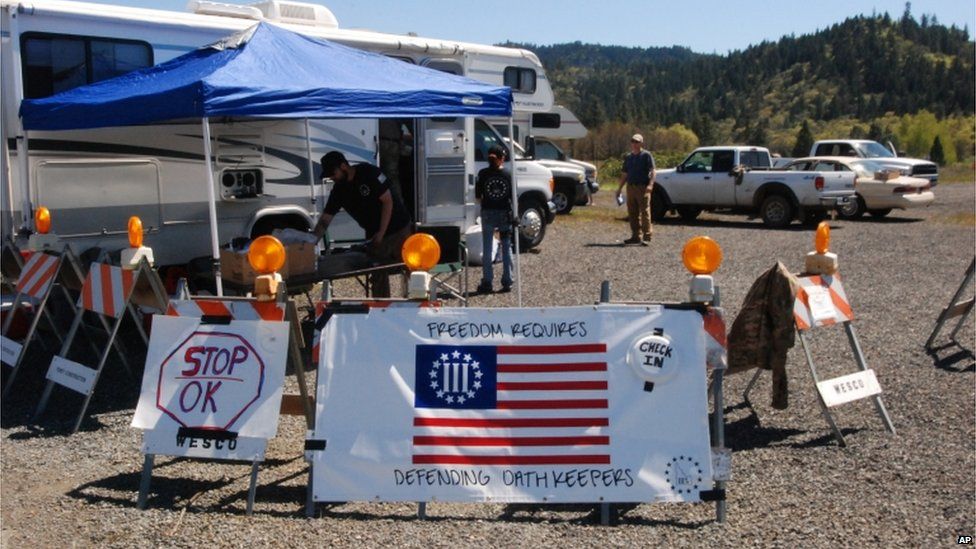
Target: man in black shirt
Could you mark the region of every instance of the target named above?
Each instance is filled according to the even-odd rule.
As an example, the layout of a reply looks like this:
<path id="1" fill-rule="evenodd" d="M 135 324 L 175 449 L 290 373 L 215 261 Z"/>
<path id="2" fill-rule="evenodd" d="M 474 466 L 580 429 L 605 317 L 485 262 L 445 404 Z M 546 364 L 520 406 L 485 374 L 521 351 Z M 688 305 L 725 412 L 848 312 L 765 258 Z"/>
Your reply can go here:
<path id="1" fill-rule="evenodd" d="M 474 196 L 481 202 L 481 212 L 483 263 L 483 277 L 477 289 L 477 293 L 491 293 L 493 289 L 493 273 L 492 256 L 494 231 L 498 230 L 500 237 L 503 262 L 502 292 L 510 291 L 512 283 L 512 273 L 511 240 L 513 231 L 512 220 L 512 186 L 511 173 L 503 168 L 507 152 L 501 146 L 495 145 L 488 150 L 489 166 L 479 171 Z"/>
<path id="2" fill-rule="evenodd" d="M 364 230 L 368 240 L 368 250 L 372 258 L 385 263 L 400 262 L 402 244 L 411 233 L 410 218 L 399 196 L 390 192 L 390 184 L 379 168 L 367 163 L 349 164 L 343 154 L 334 150 L 321 158 L 322 177 L 332 179 L 335 183 L 313 233 L 321 239 L 335 215 L 343 208 Z M 383 274 L 369 277 L 374 297 L 390 297 L 389 277 Z"/>

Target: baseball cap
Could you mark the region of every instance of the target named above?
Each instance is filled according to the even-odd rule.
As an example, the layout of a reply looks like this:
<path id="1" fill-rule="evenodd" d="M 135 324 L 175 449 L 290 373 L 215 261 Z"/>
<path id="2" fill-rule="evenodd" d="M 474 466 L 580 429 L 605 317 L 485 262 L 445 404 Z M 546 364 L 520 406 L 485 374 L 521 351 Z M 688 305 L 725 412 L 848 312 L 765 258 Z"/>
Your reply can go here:
<path id="1" fill-rule="evenodd" d="M 331 177 L 337 167 L 344 163 L 348 164 L 348 162 L 343 154 L 338 151 L 331 151 L 323 156 L 321 159 L 322 173 L 322 178 Z"/>
<path id="2" fill-rule="evenodd" d="M 494 145 L 488 149 L 488 155 L 491 156 L 493 155 L 501 159 L 506 158 L 507 152 L 505 148 L 499 145 Z"/>
<path id="3" fill-rule="evenodd" d="M 639 134 L 634 134 L 631 139 L 634 142 L 643 143 L 644 139 L 642 135 L 638 133 Z"/>

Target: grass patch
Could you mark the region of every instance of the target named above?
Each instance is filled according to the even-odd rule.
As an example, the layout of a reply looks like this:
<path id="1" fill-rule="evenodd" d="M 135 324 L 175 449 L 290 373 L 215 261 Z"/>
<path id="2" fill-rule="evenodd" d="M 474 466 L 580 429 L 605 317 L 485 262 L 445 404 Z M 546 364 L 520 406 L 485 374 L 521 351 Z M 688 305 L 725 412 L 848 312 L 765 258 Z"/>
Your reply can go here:
<path id="1" fill-rule="evenodd" d="M 950 184 L 961 183 L 971 183 L 976 181 L 976 163 L 972 162 L 961 162 L 942 167 L 940 168 L 939 179 L 939 184 L 946 183 Z"/>
<path id="2" fill-rule="evenodd" d="M 949 224 L 963 226 L 976 226 L 976 213 L 959 212 L 959 213 L 951 214 L 943 219 Z"/>

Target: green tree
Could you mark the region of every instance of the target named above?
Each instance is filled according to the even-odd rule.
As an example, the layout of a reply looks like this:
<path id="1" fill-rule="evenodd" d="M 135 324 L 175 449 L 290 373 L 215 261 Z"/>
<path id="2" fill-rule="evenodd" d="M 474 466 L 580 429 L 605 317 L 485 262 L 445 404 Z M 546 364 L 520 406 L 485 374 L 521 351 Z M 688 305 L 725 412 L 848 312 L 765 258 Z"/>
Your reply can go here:
<path id="1" fill-rule="evenodd" d="M 930 150 L 929 157 L 931 160 L 941 166 L 945 165 L 946 162 L 945 153 L 940 137 L 937 135 Z"/>
<path id="2" fill-rule="evenodd" d="M 795 144 L 792 150 L 792 156 L 797 157 L 802 157 L 807 155 L 811 149 L 814 142 L 814 138 L 809 126 L 808 121 L 805 119 L 797 135 Z"/>

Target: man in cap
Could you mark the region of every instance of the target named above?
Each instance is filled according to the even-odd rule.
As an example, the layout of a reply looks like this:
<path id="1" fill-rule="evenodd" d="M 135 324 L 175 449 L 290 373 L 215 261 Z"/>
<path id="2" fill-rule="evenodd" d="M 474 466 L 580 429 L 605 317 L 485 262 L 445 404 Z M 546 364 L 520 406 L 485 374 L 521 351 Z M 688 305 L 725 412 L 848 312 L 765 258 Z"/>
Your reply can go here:
<path id="1" fill-rule="evenodd" d="M 512 218 L 512 183 L 511 174 L 503 167 L 507 155 L 505 149 L 497 144 L 488 149 L 489 166 L 479 171 L 475 189 L 475 196 L 481 205 L 481 212 L 483 263 L 482 279 L 477 289 L 477 294 L 493 293 L 493 269 L 491 253 L 493 249 L 493 235 L 496 229 L 500 235 L 503 264 L 502 292 L 509 292 L 512 285 L 512 259 L 511 252 L 513 227 Z"/>
<path id="2" fill-rule="evenodd" d="M 625 158 L 620 178 L 620 184 L 616 194 L 619 201 L 625 184 L 627 188 L 626 200 L 631 232 L 631 238 L 624 240 L 624 244 L 640 244 L 647 247 L 652 235 L 652 230 L 650 214 L 651 195 L 655 176 L 655 163 L 652 154 L 647 150 L 643 149 L 644 137 L 640 134 L 633 134 L 631 141 L 631 152 Z"/>
<path id="3" fill-rule="evenodd" d="M 322 178 L 331 178 L 335 184 L 314 230 L 316 237 L 322 238 L 335 215 L 343 208 L 363 228 L 368 240 L 368 252 L 373 259 L 388 263 L 400 262 L 402 244 L 411 233 L 410 217 L 400 197 L 390 191 L 390 183 L 379 168 L 367 163 L 349 164 L 343 154 L 332 150 L 321 158 Z M 382 274 L 369 277 L 374 297 L 390 297 L 389 276 Z"/>

